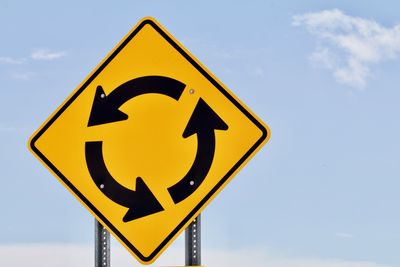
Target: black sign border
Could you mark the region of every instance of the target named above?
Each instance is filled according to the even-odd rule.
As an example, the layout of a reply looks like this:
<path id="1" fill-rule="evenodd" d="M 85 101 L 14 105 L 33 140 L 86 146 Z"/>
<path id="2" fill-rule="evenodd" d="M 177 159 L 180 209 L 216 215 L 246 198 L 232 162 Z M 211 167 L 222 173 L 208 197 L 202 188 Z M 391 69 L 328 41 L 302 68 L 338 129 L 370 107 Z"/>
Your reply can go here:
<path id="1" fill-rule="evenodd" d="M 204 69 L 179 45 L 162 29 L 151 19 L 145 19 L 134 29 L 132 33 L 128 36 L 87 80 L 67 101 L 31 140 L 30 145 L 32 150 L 75 194 L 90 209 L 118 236 L 120 240 L 124 242 L 127 247 L 144 262 L 151 262 L 154 258 L 168 243 L 183 227 L 221 187 L 246 160 L 263 142 L 269 134 L 266 128 L 232 96 Z M 145 25 L 150 25 L 171 45 L 187 60 L 206 78 L 227 98 L 249 119 L 262 131 L 262 135 L 257 141 L 244 155 L 224 176 L 216 185 L 183 220 L 149 256 L 142 255 L 118 230 L 100 211 L 96 209 L 94 205 L 88 201 L 88 200 L 48 159 L 36 148 L 35 143 L 41 136 L 73 102 L 95 78 L 113 59 L 135 36 Z"/>

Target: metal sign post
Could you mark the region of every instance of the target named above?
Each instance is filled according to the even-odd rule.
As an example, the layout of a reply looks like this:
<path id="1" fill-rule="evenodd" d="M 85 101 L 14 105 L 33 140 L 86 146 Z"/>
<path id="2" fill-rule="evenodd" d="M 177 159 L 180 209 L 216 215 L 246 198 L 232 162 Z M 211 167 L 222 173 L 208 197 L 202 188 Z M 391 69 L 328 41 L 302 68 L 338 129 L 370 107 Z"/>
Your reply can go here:
<path id="1" fill-rule="evenodd" d="M 95 222 L 95 267 L 110 267 L 110 234 L 106 228 L 104 228 L 96 219 Z"/>
<path id="2" fill-rule="evenodd" d="M 201 215 L 197 216 L 193 221 L 185 230 L 185 266 L 201 266 Z M 110 267 L 110 234 L 95 218 L 95 267 Z"/>
<path id="3" fill-rule="evenodd" d="M 195 218 L 191 224 L 185 230 L 185 265 L 188 266 L 197 266 L 201 265 L 201 215 L 199 214 L 197 218 Z"/>

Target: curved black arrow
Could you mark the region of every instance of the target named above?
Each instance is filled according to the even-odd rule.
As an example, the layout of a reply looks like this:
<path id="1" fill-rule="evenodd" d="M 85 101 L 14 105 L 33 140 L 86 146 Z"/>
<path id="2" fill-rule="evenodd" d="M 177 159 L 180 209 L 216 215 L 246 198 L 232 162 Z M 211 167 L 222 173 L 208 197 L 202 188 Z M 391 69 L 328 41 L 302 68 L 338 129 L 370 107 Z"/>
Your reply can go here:
<path id="1" fill-rule="evenodd" d="M 227 130 L 228 126 L 207 104 L 204 100 L 200 98 L 182 136 L 185 138 L 197 133 L 197 153 L 193 164 L 188 173 L 176 184 L 168 188 L 168 190 L 175 204 L 180 202 L 192 194 L 201 184 L 209 172 L 213 159 L 215 151 L 215 134 L 214 130 Z"/>
<path id="2" fill-rule="evenodd" d="M 155 213 L 165 210 L 163 208 L 156 198 L 141 178 L 137 176 L 136 183 L 136 187 L 135 191 L 129 189 L 119 184 L 108 171 L 104 161 L 102 149 L 102 141 L 94 141 L 92 142 L 86 142 L 85 147 L 86 162 L 91 176 L 97 187 L 109 198 L 120 205 L 127 207 L 128 211 L 123 218 L 124 223 Z"/>
<path id="3" fill-rule="evenodd" d="M 120 111 L 119 107 L 132 98 L 143 94 L 154 93 L 166 95 L 178 101 L 186 85 L 181 82 L 171 78 L 162 76 L 144 76 L 129 81 L 119 86 L 115 89 L 107 96 L 104 91 L 101 85 L 97 87 L 88 123 L 88 127 L 108 123 L 126 120 L 128 115 Z"/>

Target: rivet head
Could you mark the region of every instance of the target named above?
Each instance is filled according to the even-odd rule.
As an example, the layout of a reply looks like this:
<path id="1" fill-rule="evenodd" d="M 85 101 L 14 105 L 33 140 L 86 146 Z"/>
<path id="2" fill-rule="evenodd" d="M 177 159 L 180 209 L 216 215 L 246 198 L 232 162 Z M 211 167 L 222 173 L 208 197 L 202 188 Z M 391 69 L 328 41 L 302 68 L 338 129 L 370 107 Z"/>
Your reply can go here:
<path id="1" fill-rule="evenodd" d="M 103 189 L 105 187 L 104 184 L 100 184 L 100 188 Z"/>
<path id="2" fill-rule="evenodd" d="M 195 90 L 194 89 L 190 89 L 189 92 L 190 94 L 194 94 L 195 92 Z"/>

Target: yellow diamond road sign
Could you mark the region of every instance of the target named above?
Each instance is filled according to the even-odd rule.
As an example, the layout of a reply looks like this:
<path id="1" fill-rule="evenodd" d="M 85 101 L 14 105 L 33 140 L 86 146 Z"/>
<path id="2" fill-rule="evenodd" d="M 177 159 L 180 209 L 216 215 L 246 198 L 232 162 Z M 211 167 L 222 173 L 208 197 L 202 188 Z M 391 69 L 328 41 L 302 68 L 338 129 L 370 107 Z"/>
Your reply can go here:
<path id="1" fill-rule="evenodd" d="M 30 149 L 36 156 L 64 185 L 141 263 L 152 263 L 224 187 L 269 138 L 269 131 L 266 125 L 204 67 L 157 22 L 151 18 L 145 18 L 125 37 L 34 134 L 30 141 Z"/>

